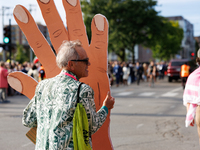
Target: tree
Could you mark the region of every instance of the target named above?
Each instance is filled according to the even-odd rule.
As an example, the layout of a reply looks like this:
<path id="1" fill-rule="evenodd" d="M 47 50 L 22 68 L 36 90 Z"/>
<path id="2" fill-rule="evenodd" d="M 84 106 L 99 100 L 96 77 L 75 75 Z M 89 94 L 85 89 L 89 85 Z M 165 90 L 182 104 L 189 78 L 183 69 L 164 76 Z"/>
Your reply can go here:
<path id="1" fill-rule="evenodd" d="M 16 55 L 15 60 L 22 64 L 23 62 L 28 61 L 29 61 L 29 57 L 27 56 L 29 56 L 27 52 L 23 47 L 22 45 L 18 44 L 17 45 L 17 51 L 15 55 Z"/>
<path id="2" fill-rule="evenodd" d="M 109 51 L 114 51 L 123 61 L 125 54 L 125 48 L 131 51 L 133 55 L 133 62 L 134 60 L 134 48 L 136 44 L 141 44 L 148 47 L 157 47 L 154 45 L 158 45 L 158 41 L 162 42 L 161 36 L 163 35 L 163 26 L 165 25 L 164 18 L 165 17 L 159 16 L 159 12 L 156 11 L 154 7 L 157 5 L 157 1 L 153 0 L 89 0 L 91 1 L 85 0 L 81 1 L 82 6 L 82 10 L 84 14 L 84 20 L 86 27 L 89 39 L 91 38 L 91 34 L 90 25 L 92 18 L 95 14 L 100 13 L 106 16 L 109 22 Z M 161 43 L 160 46 L 164 46 Z M 164 49 L 167 50 L 169 49 Z"/>
<path id="3" fill-rule="evenodd" d="M 159 58 L 162 60 L 168 60 L 171 58 L 181 50 L 181 42 L 183 38 L 183 29 L 179 27 L 179 26 L 178 22 L 173 21 L 169 21 L 165 19 L 164 21 L 163 19 L 164 24 L 163 25 L 163 29 L 159 39 L 158 38 L 154 46 L 151 47 L 151 48 L 153 52 L 153 57 L 155 58 Z"/>
<path id="4" fill-rule="evenodd" d="M 126 48 L 129 49 L 134 55 L 134 48 L 136 44 L 141 44 L 146 46 L 150 46 L 155 43 L 156 40 L 160 35 L 162 29 L 163 23 L 162 21 L 163 17 L 158 16 L 158 12 L 155 11 L 154 6 L 156 6 L 157 2 L 156 1 L 148 0 L 135 1 L 129 0 L 123 1 L 123 5 L 119 4 L 118 9 L 114 9 L 115 12 L 112 14 L 118 14 L 111 17 L 116 21 L 111 25 L 114 26 L 117 24 L 117 27 L 114 27 L 114 32 L 118 33 L 119 31 L 122 32 L 120 36 L 121 38 L 121 42 L 123 43 L 122 48 Z M 111 33 L 111 36 L 110 41 L 114 41 L 115 40 L 117 36 L 113 36 L 113 39 L 112 37 L 113 33 Z M 121 13 L 116 13 L 118 12 L 123 12 Z M 118 45 L 118 43 L 115 44 Z"/>

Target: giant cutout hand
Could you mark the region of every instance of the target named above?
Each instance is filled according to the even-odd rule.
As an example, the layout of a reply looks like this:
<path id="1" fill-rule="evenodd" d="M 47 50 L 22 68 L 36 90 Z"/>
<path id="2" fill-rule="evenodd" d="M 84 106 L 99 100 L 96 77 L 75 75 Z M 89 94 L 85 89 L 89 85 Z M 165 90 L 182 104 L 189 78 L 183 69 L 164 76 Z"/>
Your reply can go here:
<path id="1" fill-rule="evenodd" d="M 83 47 L 86 51 L 89 58 L 91 64 L 89 67 L 89 77 L 81 79 L 81 82 L 88 84 L 92 87 L 95 93 L 95 102 L 97 110 L 101 107 L 104 100 L 106 96 L 108 91 L 110 91 L 109 82 L 107 74 L 107 56 L 108 34 L 108 24 L 107 19 L 103 16 L 99 14 L 94 16 L 91 24 L 92 34 L 91 44 L 89 45 L 84 23 L 82 17 L 82 12 L 80 6 L 80 2 L 77 0 L 63 0 L 63 5 L 65 9 L 66 13 L 67 23 L 67 31 L 64 26 L 62 21 L 58 13 L 53 0 L 37 0 L 41 10 L 43 17 L 45 21 L 50 35 L 51 41 L 57 54 L 59 47 L 64 40 L 70 40 L 70 41 L 79 39 L 82 43 Z M 17 5 L 14 10 L 14 16 L 19 26 L 24 33 L 28 41 L 34 52 L 45 69 L 46 74 L 47 78 L 53 77 L 61 72 L 57 66 L 55 61 L 56 57 L 53 52 L 50 46 L 41 33 L 31 15 L 26 8 L 20 5 Z M 30 99 L 34 96 L 35 88 L 37 86 L 37 82 L 30 77 L 20 72 L 16 72 L 9 74 L 8 79 L 9 84 L 15 89 L 25 95 Z M 98 150 L 107 149 L 105 150 L 113 149 L 109 134 L 110 112 L 104 124 L 92 137 L 93 149 Z M 27 134 L 29 138 L 33 140 L 35 139 L 34 135 L 36 131 L 33 127 Z"/>

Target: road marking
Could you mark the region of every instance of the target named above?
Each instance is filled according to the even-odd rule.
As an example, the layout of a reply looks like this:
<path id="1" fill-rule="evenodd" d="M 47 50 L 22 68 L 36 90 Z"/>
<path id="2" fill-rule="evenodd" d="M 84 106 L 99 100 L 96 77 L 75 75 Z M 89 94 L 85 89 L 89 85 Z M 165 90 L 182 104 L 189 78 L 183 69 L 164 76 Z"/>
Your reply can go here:
<path id="1" fill-rule="evenodd" d="M 133 105 L 134 104 L 129 104 L 128 107 L 132 107 Z"/>
<path id="2" fill-rule="evenodd" d="M 138 124 L 136 128 L 138 129 L 139 128 L 143 126 L 145 124 Z"/>
<path id="3" fill-rule="evenodd" d="M 174 89 L 168 92 L 173 92 L 171 93 L 179 91 L 183 89 L 183 87 L 179 87 L 179 88 Z"/>
<path id="4" fill-rule="evenodd" d="M 183 89 L 181 88 L 183 87 L 179 87 L 179 88 L 174 89 L 168 92 L 161 95 L 161 97 L 173 97 L 179 94 L 177 92 Z M 116 96 L 127 96 L 132 94 L 135 92 L 130 91 L 126 91 L 120 90 L 122 91 L 119 90 L 117 91 L 115 91 Z M 155 94 L 155 92 L 145 92 L 141 93 L 137 96 L 145 96 L 146 97 L 151 96 Z M 155 98 L 159 98 L 160 96 L 157 95 Z"/>
<path id="5" fill-rule="evenodd" d="M 155 94 L 155 92 L 146 92 L 139 94 L 139 96 L 151 96 Z"/>
<path id="6" fill-rule="evenodd" d="M 169 92 L 175 92 L 183 89 L 184 88 L 180 87 L 178 88 L 177 88 Z"/>
<path id="7" fill-rule="evenodd" d="M 180 88 L 177 88 L 166 93 L 161 95 L 163 97 L 174 97 L 175 96 L 179 94 L 175 92 L 182 90 L 182 87 L 178 87 Z"/>
<path id="8" fill-rule="evenodd" d="M 173 97 L 177 95 L 178 95 L 178 93 L 168 92 L 160 96 L 165 97 Z"/>
<path id="9" fill-rule="evenodd" d="M 123 92 L 115 95 L 119 96 L 125 96 L 135 93 L 133 92 Z"/>

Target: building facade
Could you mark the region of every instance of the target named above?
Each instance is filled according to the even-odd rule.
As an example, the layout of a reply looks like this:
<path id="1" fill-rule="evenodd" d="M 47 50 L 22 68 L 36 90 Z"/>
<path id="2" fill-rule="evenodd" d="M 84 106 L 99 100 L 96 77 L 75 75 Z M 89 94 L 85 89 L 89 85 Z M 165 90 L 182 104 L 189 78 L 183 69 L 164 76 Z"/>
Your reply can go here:
<path id="1" fill-rule="evenodd" d="M 11 33 L 12 43 L 14 44 L 19 43 L 20 45 L 27 46 L 29 45 L 27 40 L 26 39 L 25 35 L 23 33 L 19 27 L 18 25 L 12 25 L 11 29 L 12 35 Z M 47 27 L 39 23 L 37 23 L 37 25 L 39 29 L 43 35 L 49 43 L 51 45 L 50 39 Z"/>
<path id="2" fill-rule="evenodd" d="M 191 53 L 195 53 L 195 44 L 194 33 L 194 29 L 193 24 L 192 24 L 187 20 L 185 19 L 181 16 L 171 16 L 173 17 L 168 17 L 166 18 L 173 21 L 177 21 L 179 24 L 179 25 L 183 30 L 183 37 L 181 45 L 181 49 L 182 48 L 179 53 L 180 57 L 180 58 L 184 59 L 187 58 L 185 59 L 190 59 L 191 57 Z"/>

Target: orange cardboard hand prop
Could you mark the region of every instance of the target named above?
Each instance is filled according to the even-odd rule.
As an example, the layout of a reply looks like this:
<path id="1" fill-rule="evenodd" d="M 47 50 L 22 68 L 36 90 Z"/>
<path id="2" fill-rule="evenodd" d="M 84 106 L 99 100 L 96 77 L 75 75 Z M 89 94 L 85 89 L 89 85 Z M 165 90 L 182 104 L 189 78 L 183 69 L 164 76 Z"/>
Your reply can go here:
<path id="1" fill-rule="evenodd" d="M 37 0 L 41 10 L 42 14 L 47 26 L 50 36 L 51 42 L 57 54 L 59 47 L 64 40 L 69 40 L 71 41 L 79 39 L 82 42 L 84 50 L 85 49 L 90 60 L 91 65 L 89 67 L 89 77 L 81 79 L 81 82 L 88 84 L 92 87 L 95 93 L 95 102 L 97 110 L 102 106 L 103 101 L 110 90 L 109 82 L 107 74 L 107 57 L 108 35 L 108 24 L 107 20 L 104 16 L 99 14 L 94 16 L 91 24 L 92 34 L 91 44 L 89 45 L 88 39 L 86 33 L 85 26 L 82 17 L 82 12 L 80 6 L 80 2 L 77 0 L 63 0 L 63 5 L 65 9 L 66 13 L 67 23 L 67 31 L 64 26 L 62 21 L 58 13 L 53 0 Z M 34 20 L 31 15 L 26 8 L 20 5 L 17 5 L 14 10 L 14 16 L 19 26 L 24 33 L 28 41 L 34 52 L 45 69 L 45 71 L 47 78 L 53 77 L 60 73 L 60 69 L 57 67 L 55 59 L 56 57 L 53 52 L 50 46 L 39 30 Z M 33 97 L 37 83 L 36 81 L 31 78 L 31 77 L 19 72 L 16 72 L 9 74 L 8 79 L 9 84 L 15 89 L 25 95 L 30 99 Z M 107 119 L 103 126 L 92 136 L 93 149 L 98 150 L 106 149 L 107 150 L 112 149 L 112 145 L 109 133 L 110 111 Z M 35 133 L 35 129 L 32 129 L 28 134 L 29 138 L 30 138 L 34 141 L 35 137 L 29 137 Z"/>

